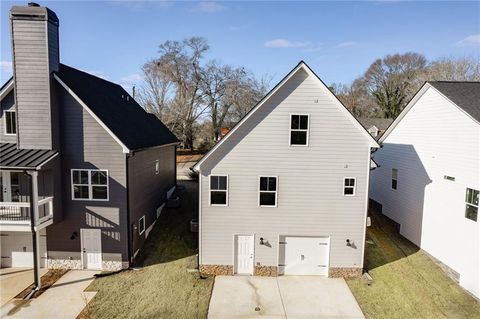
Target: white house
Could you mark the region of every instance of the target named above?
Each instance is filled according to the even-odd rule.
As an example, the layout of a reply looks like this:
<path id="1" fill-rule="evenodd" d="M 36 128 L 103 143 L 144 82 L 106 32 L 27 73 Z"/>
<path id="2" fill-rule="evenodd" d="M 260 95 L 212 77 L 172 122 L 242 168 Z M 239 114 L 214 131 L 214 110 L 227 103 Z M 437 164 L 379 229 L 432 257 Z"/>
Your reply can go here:
<path id="1" fill-rule="evenodd" d="M 380 139 L 382 146 L 373 156 L 379 167 L 372 173 L 371 184 L 371 198 L 382 205 L 382 212 L 400 224 L 400 233 L 448 267 L 454 272 L 461 286 L 480 298 L 480 237 L 478 213 L 480 182 L 480 82 L 426 82 Z"/>
<path id="2" fill-rule="evenodd" d="M 361 275 L 363 264 L 371 148 L 378 148 L 378 144 L 317 76 L 304 62 L 300 63 L 290 72 L 193 168 L 199 172 L 200 246 L 199 257 L 200 271 L 209 274 L 249 274 L 274 276 L 281 274 L 336 276 Z"/>

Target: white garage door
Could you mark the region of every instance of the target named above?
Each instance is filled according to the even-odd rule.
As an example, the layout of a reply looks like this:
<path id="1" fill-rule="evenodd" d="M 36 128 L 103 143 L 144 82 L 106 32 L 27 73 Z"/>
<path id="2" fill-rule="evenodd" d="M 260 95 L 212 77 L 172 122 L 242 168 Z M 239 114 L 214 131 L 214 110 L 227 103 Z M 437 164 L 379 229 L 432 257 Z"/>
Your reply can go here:
<path id="1" fill-rule="evenodd" d="M 329 259 L 330 241 L 330 237 L 289 237 L 287 236 L 280 246 L 280 249 L 284 249 L 284 262 L 284 275 L 311 275 L 328 276 Z"/>
<path id="2" fill-rule="evenodd" d="M 9 267 L 33 267 L 33 253 L 32 236 L 30 232 L 2 232 L 0 237 L 1 243 L 0 247 L 1 265 L 2 268 Z M 40 234 L 40 266 L 45 267 L 47 249 L 46 248 L 46 241 L 45 230 L 42 230 Z"/>

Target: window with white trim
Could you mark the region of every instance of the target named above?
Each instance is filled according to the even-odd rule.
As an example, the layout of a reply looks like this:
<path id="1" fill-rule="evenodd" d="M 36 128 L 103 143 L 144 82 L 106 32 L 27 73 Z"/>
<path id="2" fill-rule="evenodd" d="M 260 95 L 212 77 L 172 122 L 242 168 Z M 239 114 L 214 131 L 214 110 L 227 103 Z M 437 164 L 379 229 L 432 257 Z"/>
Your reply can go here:
<path id="1" fill-rule="evenodd" d="M 228 176 L 224 175 L 210 175 L 210 204 L 213 205 L 226 206 L 228 201 Z"/>
<path id="2" fill-rule="evenodd" d="M 107 201 L 108 199 L 109 188 L 108 181 L 108 171 L 104 170 L 82 169 L 71 169 L 72 193 L 72 199 L 77 200 L 96 200 Z"/>
<path id="3" fill-rule="evenodd" d="M 145 216 L 142 216 L 139 220 L 138 225 L 139 235 L 142 235 L 145 231 Z"/>
<path id="4" fill-rule="evenodd" d="M 391 175 L 391 187 L 393 190 L 397 190 L 398 184 L 398 169 L 394 168 L 392 168 Z"/>
<path id="5" fill-rule="evenodd" d="M 309 124 L 309 115 L 291 115 L 290 136 L 290 145 L 308 146 Z"/>
<path id="6" fill-rule="evenodd" d="M 277 192 L 278 186 L 277 188 L 278 177 L 271 177 L 261 176 L 259 179 L 259 206 L 264 207 L 277 207 Z"/>
<path id="7" fill-rule="evenodd" d="M 155 174 L 158 175 L 160 171 L 160 165 L 159 160 L 156 160 L 155 163 Z"/>
<path id="8" fill-rule="evenodd" d="M 8 135 L 16 135 L 17 131 L 16 122 L 16 112 L 11 110 L 7 110 L 9 111 L 5 111 L 5 134 Z"/>
<path id="9" fill-rule="evenodd" d="M 349 178 L 344 178 L 343 195 L 346 196 L 355 196 L 355 188 L 356 180 L 357 179 L 348 177 Z"/>
<path id="10" fill-rule="evenodd" d="M 466 196 L 465 203 L 466 201 L 465 217 L 471 220 L 476 222 L 478 219 L 479 197 L 479 190 L 472 189 L 468 188 L 466 188 Z"/>

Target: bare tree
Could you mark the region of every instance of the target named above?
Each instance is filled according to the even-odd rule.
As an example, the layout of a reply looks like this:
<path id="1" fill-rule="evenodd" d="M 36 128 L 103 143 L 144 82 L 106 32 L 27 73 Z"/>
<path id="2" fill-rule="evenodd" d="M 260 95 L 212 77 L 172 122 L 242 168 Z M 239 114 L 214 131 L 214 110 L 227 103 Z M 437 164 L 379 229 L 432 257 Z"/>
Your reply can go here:
<path id="1" fill-rule="evenodd" d="M 390 118 L 394 118 L 398 115 L 419 86 L 420 79 L 419 74 L 425 71 L 427 61 L 423 55 L 409 52 L 404 54 L 387 55 L 382 59 L 378 59 L 372 63 L 366 72 L 363 77 L 370 94 L 374 97 L 376 102 L 383 112 L 384 117 Z"/>
<path id="2" fill-rule="evenodd" d="M 422 76 L 422 80 L 427 81 L 480 81 L 480 64 L 479 60 L 472 57 L 454 58 L 449 58 L 443 57 L 430 63 L 426 71 Z"/>

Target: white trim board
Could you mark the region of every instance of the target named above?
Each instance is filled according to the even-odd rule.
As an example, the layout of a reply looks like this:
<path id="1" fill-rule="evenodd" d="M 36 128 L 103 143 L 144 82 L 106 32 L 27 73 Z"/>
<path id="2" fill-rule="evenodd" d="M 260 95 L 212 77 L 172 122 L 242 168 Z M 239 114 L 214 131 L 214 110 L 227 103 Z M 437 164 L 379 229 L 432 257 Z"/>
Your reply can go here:
<path id="1" fill-rule="evenodd" d="M 351 113 L 346 108 L 314 72 L 308 66 L 304 61 L 300 61 L 298 65 L 292 70 L 257 104 L 251 109 L 247 115 L 240 120 L 227 134 L 227 135 L 220 140 L 201 160 L 197 162 L 193 168 L 196 171 L 200 171 L 200 167 L 204 161 L 208 159 L 212 153 L 214 153 L 218 148 L 221 145 L 246 121 L 276 93 L 287 82 L 301 69 L 302 69 L 310 76 L 317 80 L 325 94 L 332 99 L 347 117 L 351 119 L 353 125 L 357 127 L 365 136 L 370 142 L 370 147 L 379 148 L 379 144 Z"/>
<path id="2" fill-rule="evenodd" d="M 112 138 L 122 147 L 123 153 L 130 153 L 130 151 L 128 147 L 105 125 L 88 106 L 75 94 L 73 90 L 72 90 L 55 74 L 54 73 L 54 77 L 57 81 L 81 106 L 101 125 L 103 129 L 105 129 Z"/>
<path id="3" fill-rule="evenodd" d="M 9 82 L 3 89 L 0 93 L 0 99 L 1 99 L 9 93 L 14 87 L 14 82 L 13 77 Z"/>

